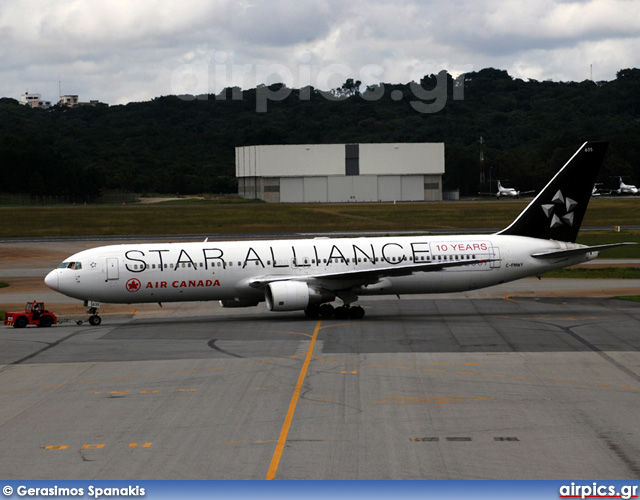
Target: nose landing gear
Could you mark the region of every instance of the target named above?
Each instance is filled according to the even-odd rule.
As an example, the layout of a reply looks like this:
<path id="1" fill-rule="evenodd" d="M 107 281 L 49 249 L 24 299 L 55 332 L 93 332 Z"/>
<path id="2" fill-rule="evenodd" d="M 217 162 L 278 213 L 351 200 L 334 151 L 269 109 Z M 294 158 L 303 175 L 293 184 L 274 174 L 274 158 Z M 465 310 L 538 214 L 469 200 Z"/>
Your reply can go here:
<path id="1" fill-rule="evenodd" d="M 87 310 L 87 314 L 89 314 L 90 315 L 89 320 L 89 324 L 93 326 L 97 326 L 101 324 L 101 317 L 97 314 L 99 305 L 99 303 L 95 302 L 91 302 L 91 307 Z M 85 305 L 87 305 L 86 302 Z"/>
<path id="2" fill-rule="evenodd" d="M 90 325 L 95 326 L 97 326 L 101 324 L 101 318 L 99 315 L 95 314 L 89 317 L 89 321 Z"/>

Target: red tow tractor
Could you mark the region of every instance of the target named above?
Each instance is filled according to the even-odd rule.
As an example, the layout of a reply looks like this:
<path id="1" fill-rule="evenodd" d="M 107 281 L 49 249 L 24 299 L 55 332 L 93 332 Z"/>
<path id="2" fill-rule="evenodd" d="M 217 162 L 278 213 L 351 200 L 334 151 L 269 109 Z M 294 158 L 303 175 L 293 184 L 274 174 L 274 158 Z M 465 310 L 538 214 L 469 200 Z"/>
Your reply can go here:
<path id="1" fill-rule="evenodd" d="M 55 314 L 46 310 L 43 302 L 33 301 L 26 304 L 24 311 L 16 312 L 7 312 L 5 316 L 5 325 L 13 326 L 16 328 L 23 328 L 29 325 L 35 325 L 39 327 L 50 327 L 58 322 Z"/>

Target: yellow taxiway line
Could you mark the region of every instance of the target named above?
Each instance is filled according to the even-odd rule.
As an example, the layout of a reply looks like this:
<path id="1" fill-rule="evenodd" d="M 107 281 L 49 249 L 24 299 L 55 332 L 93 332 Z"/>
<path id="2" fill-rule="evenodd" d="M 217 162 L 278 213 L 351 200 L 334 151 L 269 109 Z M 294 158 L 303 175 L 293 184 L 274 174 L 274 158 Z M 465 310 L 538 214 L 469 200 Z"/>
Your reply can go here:
<path id="1" fill-rule="evenodd" d="M 288 434 L 293 418 L 303 385 L 313 352 L 322 320 L 318 320 L 300 373 L 298 379 L 288 410 L 276 447 L 266 478 L 266 480 L 273 480 L 275 478 L 280 461 L 286 442 Z"/>

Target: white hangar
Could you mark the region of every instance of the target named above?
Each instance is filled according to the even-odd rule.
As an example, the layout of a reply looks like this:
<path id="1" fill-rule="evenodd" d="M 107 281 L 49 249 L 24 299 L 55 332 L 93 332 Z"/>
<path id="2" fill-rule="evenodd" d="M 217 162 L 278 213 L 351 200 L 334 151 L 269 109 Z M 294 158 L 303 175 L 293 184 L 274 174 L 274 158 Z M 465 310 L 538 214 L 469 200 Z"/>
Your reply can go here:
<path id="1" fill-rule="evenodd" d="M 273 203 L 429 201 L 442 201 L 442 176 L 444 172 L 444 143 L 380 143 L 372 144 L 284 145 L 236 147 L 236 172 L 240 196 L 249 199 L 260 199 Z"/>

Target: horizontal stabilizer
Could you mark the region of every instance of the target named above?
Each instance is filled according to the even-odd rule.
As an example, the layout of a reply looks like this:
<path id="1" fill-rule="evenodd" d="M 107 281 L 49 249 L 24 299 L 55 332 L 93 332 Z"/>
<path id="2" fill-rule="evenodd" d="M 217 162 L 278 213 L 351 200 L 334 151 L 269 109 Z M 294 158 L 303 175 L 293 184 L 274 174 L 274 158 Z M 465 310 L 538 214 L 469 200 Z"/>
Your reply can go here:
<path id="1" fill-rule="evenodd" d="M 542 259 L 547 258 L 552 258 L 565 257 L 584 254 L 628 245 L 635 245 L 635 242 L 625 242 L 621 243 L 608 244 L 593 246 L 586 246 L 578 248 L 552 251 L 531 254 L 531 257 Z"/>

